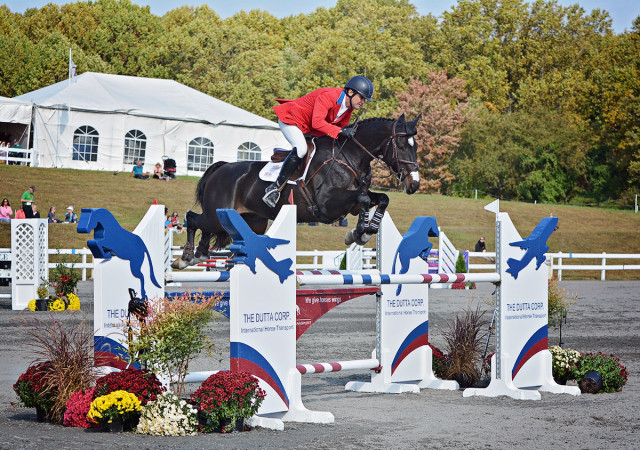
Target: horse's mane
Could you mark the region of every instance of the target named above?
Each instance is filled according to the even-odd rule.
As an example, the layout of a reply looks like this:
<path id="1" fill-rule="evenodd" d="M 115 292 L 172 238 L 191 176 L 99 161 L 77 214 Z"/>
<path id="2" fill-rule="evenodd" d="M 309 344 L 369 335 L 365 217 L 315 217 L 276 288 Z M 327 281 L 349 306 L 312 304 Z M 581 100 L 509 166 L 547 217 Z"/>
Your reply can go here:
<path id="1" fill-rule="evenodd" d="M 372 122 L 385 121 L 393 121 L 397 120 L 393 118 L 381 117 L 374 117 L 372 118 L 363 119 L 359 121 L 358 120 L 358 125 L 363 124 L 367 124 Z"/>

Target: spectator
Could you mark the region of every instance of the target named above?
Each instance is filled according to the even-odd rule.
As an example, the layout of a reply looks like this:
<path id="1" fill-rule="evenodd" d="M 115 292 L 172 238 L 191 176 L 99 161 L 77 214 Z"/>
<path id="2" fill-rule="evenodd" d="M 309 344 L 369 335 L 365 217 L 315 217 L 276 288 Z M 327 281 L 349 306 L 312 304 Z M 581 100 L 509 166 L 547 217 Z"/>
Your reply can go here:
<path id="1" fill-rule="evenodd" d="M 59 223 L 62 222 L 55 217 L 56 208 L 55 206 L 51 206 L 48 215 L 48 222 L 51 223 Z"/>
<path id="2" fill-rule="evenodd" d="M 32 208 L 33 218 L 40 218 L 40 214 L 38 210 L 37 212 L 37 207 L 35 203 L 32 203 Z"/>
<path id="3" fill-rule="evenodd" d="M 143 164 L 141 160 L 138 160 L 132 171 L 130 175 L 131 176 L 138 179 L 149 179 L 149 172 L 143 172 Z"/>
<path id="4" fill-rule="evenodd" d="M 24 212 L 25 218 L 33 218 L 33 212 L 31 206 L 34 200 L 35 186 L 31 185 L 28 189 L 22 196 L 21 200 L 22 204 L 22 209 Z"/>
<path id="5" fill-rule="evenodd" d="M 165 177 L 163 174 L 163 170 L 161 165 L 160 163 L 156 163 L 154 170 L 153 177 L 155 179 L 165 180 L 169 181 L 169 177 Z"/>
<path id="6" fill-rule="evenodd" d="M 484 237 L 480 237 L 479 241 L 476 243 L 475 248 L 475 252 L 486 252 L 486 248 L 485 239 Z"/>
<path id="7" fill-rule="evenodd" d="M 176 212 L 175 210 L 170 218 L 171 226 L 180 233 L 182 232 L 182 225 L 179 220 L 178 214 L 177 210 Z"/>
<path id="8" fill-rule="evenodd" d="M 67 213 L 65 215 L 65 223 L 77 223 L 77 215 L 72 211 L 74 211 L 73 206 L 69 206 L 67 209 Z"/>
<path id="9" fill-rule="evenodd" d="M 4 198 L 1 205 L 0 206 L 0 221 L 3 222 L 10 222 L 10 217 L 13 213 L 12 209 L 9 202 L 8 198 Z"/>

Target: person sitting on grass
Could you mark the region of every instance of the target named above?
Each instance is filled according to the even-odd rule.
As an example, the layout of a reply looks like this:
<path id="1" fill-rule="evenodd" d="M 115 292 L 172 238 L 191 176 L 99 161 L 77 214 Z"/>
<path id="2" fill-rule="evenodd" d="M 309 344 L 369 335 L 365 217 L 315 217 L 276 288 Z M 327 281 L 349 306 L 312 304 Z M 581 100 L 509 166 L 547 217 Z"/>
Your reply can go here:
<path id="1" fill-rule="evenodd" d="M 134 166 L 130 175 L 131 176 L 138 179 L 149 179 L 149 172 L 143 172 L 143 164 L 141 160 L 137 160 L 136 166 Z"/>
<path id="2" fill-rule="evenodd" d="M 51 223 L 60 223 L 61 221 L 55 217 L 56 208 L 55 206 L 51 206 L 49 211 L 48 214 L 48 222 Z"/>
<path id="3" fill-rule="evenodd" d="M 74 211 L 73 206 L 69 206 L 67 209 L 67 213 L 65 215 L 65 223 L 77 223 L 77 215 L 72 211 Z"/>

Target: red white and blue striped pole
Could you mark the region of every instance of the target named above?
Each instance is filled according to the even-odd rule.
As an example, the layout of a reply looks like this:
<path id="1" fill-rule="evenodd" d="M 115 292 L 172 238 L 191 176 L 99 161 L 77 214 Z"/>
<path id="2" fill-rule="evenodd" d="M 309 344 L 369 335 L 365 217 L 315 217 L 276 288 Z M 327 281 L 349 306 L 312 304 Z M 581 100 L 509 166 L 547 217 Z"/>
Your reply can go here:
<path id="1" fill-rule="evenodd" d="M 190 271 L 176 272 L 170 271 L 172 272 L 165 272 L 165 282 L 218 282 L 229 281 L 230 277 L 230 271 Z"/>
<path id="2" fill-rule="evenodd" d="M 500 281 L 500 275 L 497 273 L 472 273 L 446 274 L 442 273 L 438 274 L 382 274 L 374 272 L 367 273 L 342 271 L 312 271 L 297 271 L 297 280 L 300 285 L 373 285 L 396 284 L 422 284 L 445 283 L 472 282 L 496 282 Z"/>
<path id="3" fill-rule="evenodd" d="M 334 362 L 326 363 L 304 364 L 297 365 L 296 367 L 300 374 L 308 374 L 328 372 L 334 372 L 346 370 L 368 370 L 381 368 L 378 359 L 367 359 L 365 360 L 358 360 Z"/>

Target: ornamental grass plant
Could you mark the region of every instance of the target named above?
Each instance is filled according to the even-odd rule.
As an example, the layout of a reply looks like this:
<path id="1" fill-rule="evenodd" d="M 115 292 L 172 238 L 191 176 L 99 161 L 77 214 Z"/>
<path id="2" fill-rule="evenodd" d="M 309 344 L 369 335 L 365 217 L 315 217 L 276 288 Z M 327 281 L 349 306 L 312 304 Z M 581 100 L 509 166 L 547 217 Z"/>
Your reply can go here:
<path id="1" fill-rule="evenodd" d="M 50 365 L 47 373 L 46 382 L 43 387 L 43 392 L 49 393 L 51 400 L 48 410 L 49 417 L 53 422 L 62 423 L 66 404 L 72 394 L 80 390 L 88 389 L 95 383 L 96 375 L 93 358 L 93 330 L 88 326 L 85 317 L 78 325 L 64 325 L 49 313 L 49 320 L 40 320 L 36 318 L 21 319 L 25 325 L 25 345 L 36 357 L 35 362 L 45 361 Z"/>
<path id="2" fill-rule="evenodd" d="M 162 372 L 168 375 L 173 392 L 180 397 L 184 392 L 184 381 L 188 372 L 190 361 L 202 352 L 212 353 L 213 343 L 206 333 L 206 327 L 213 320 L 215 313 L 213 308 L 222 296 L 208 297 L 201 295 L 186 293 L 181 296 L 172 299 L 166 298 L 149 301 L 148 314 L 144 322 L 132 321 L 132 339 L 128 344 L 130 358 L 135 362 L 139 362 L 144 367 L 153 367 L 155 371 Z"/>
<path id="3" fill-rule="evenodd" d="M 200 429 L 204 432 L 210 432 L 220 428 L 223 433 L 233 430 L 237 420 L 251 417 L 256 414 L 266 394 L 259 386 L 257 378 L 248 373 L 242 372 L 220 371 L 207 378 L 195 392 L 191 394 L 191 400 L 197 407 L 199 412 L 206 422 Z"/>
<path id="4" fill-rule="evenodd" d="M 179 436 L 196 435 L 198 431 L 198 424 L 197 409 L 187 402 L 170 392 L 166 392 L 159 395 L 157 399 L 149 402 L 142 408 L 140 418 L 137 427 L 137 433 L 161 436 Z"/>
<path id="5" fill-rule="evenodd" d="M 482 353 L 483 343 L 486 333 L 482 331 L 486 326 L 488 321 L 484 320 L 484 312 L 480 312 L 480 304 L 473 310 L 466 308 L 462 315 L 457 313 L 452 322 L 447 321 L 448 329 L 442 335 L 448 348 L 448 352 L 443 359 L 443 365 L 442 374 L 444 379 L 452 379 L 457 381 L 461 387 L 468 387 L 473 385 L 481 379 L 480 365 L 480 358 Z"/>

